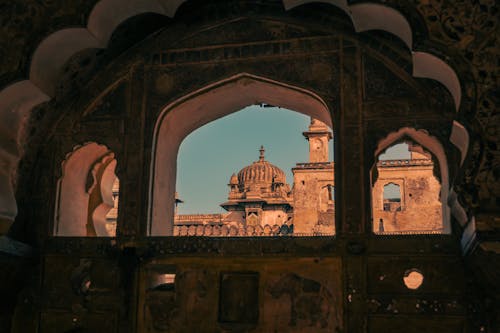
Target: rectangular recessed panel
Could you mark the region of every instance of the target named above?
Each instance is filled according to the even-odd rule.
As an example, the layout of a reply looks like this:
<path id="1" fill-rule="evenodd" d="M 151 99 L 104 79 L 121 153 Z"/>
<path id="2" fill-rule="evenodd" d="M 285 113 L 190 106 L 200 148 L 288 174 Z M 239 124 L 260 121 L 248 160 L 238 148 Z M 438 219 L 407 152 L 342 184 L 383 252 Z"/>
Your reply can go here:
<path id="1" fill-rule="evenodd" d="M 220 286 L 219 311 L 219 322 L 230 324 L 257 324 L 259 315 L 259 304 L 258 300 L 259 286 L 259 275 L 255 272 L 228 272 L 226 273 L 221 273 Z"/>

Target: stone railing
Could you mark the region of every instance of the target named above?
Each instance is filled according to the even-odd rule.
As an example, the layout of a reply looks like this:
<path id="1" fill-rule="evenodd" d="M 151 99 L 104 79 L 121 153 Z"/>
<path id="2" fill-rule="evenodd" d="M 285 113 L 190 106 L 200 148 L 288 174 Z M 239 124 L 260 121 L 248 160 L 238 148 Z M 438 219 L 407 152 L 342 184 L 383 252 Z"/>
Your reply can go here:
<path id="1" fill-rule="evenodd" d="M 217 222 L 221 221 L 224 217 L 223 214 L 219 214 L 215 213 L 216 214 L 196 214 L 176 215 L 174 218 L 174 224 L 193 224 L 193 222 L 199 222 L 206 221 Z"/>
<path id="2" fill-rule="evenodd" d="M 284 191 L 284 192 L 273 191 L 269 190 L 270 191 L 263 191 L 258 193 L 259 197 L 260 198 L 265 201 L 267 199 L 275 199 L 275 198 L 279 199 L 286 200 L 286 201 L 291 200 L 288 193 Z M 228 199 L 231 200 L 246 199 L 248 195 L 248 191 L 244 192 L 242 192 L 230 193 Z"/>
<path id="3" fill-rule="evenodd" d="M 443 234 L 443 230 L 403 230 L 399 231 L 389 231 L 379 232 L 380 231 L 373 232 L 377 235 L 410 235 L 429 234 Z"/>
<path id="4" fill-rule="evenodd" d="M 266 237 L 279 236 L 277 237 L 288 236 L 302 237 L 311 236 L 333 236 L 334 232 L 328 233 L 320 233 L 316 232 L 306 233 L 293 233 L 293 225 L 290 226 L 286 225 L 277 225 L 253 226 L 241 227 L 239 228 L 233 225 L 207 224 L 185 224 L 183 225 L 174 225 L 174 236 L 192 236 L 215 237 Z"/>
<path id="5" fill-rule="evenodd" d="M 317 168 L 330 168 L 334 167 L 334 162 L 316 162 L 312 163 L 297 163 L 295 167 L 292 168 L 294 169 L 298 169 Z"/>
<path id="6" fill-rule="evenodd" d="M 400 159 L 398 160 L 382 160 L 377 162 L 377 166 L 382 167 L 395 167 L 414 166 L 432 166 L 433 164 L 432 160 L 430 159 Z"/>

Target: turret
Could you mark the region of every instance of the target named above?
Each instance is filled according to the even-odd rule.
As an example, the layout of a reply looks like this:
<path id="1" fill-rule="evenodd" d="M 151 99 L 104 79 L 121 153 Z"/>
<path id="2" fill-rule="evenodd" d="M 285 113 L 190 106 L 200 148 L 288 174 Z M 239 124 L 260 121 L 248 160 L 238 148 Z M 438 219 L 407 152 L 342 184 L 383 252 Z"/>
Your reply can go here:
<path id="1" fill-rule="evenodd" d="M 329 152 L 329 142 L 332 138 L 332 133 L 329 129 L 327 125 L 317 119 L 312 118 L 307 132 L 303 132 L 303 134 L 309 142 L 309 163 L 324 162 L 328 162 Z"/>

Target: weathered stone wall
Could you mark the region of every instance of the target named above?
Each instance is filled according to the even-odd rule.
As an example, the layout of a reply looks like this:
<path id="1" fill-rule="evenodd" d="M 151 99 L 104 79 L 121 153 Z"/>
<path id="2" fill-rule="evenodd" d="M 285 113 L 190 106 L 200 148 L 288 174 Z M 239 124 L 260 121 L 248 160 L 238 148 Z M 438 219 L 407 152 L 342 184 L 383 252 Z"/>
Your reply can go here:
<path id="1" fill-rule="evenodd" d="M 294 233 L 300 233 L 309 234 L 313 232 L 328 234 L 335 233 L 334 218 L 327 224 L 319 224 L 320 221 L 329 222 L 319 218 L 321 214 L 333 209 L 333 201 L 329 201 L 328 191 L 323 190 L 329 185 L 334 185 L 334 169 L 332 165 L 324 169 L 293 168 L 294 181 L 293 194 L 294 203 L 293 204 L 294 209 L 293 213 Z"/>
<path id="2" fill-rule="evenodd" d="M 230 261 L 214 258 L 210 260 L 181 258 L 157 260 L 142 267 L 139 300 L 140 317 L 146 319 L 140 325 L 140 332 L 182 332 L 199 331 L 201 327 L 203 332 L 240 331 L 247 331 L 267 333 L 276 331 L 297 332 L 331 332 L 342 328 L 342 316 L 341 260 L 334 258 L 319 260 L 314 258 L 286 259 L 237 259 Z M 176 273 L 175 290 L 164 290 L 148 286 L 148 281 L 154 280 L 154 276 L 172 270 Z"/>
<path id="3" fill-rule="evenodd" d="M 14 318 L 14 332 L 26 332 L 26 327 L 39 327 L 41 332 L 68 331 L 72 329 L 102 330 L 130 332 L 130 327 L 136 327 L 137 332 L 190 332 L 194 330 L 204 332 L 244 331 L 267 332 L 326 332 L 351 330 L 348 322 L 362 306 L 364 332 L 376 332 L 384 327 L 395 332 L 409 322 L 414 324 L 405 331 L 416 332 L 430 328 L 449 333 L 469 327 L 466 318 L 468 303 L 462 296 L 466 283 L 458 247 L 447 236 L 409 236 L 405 239 L 390 238 L 375 238 L 363 243 L 325 237 L 265 239 L 260 242 L 246 239 L 216 239 L 177 237 L 150 240 L 145 247 L 120 249 L 106 239 L 53 239 L 46 244 L 46 255 L 43 263 L 42 294 L 27 290 L 23 294 L 23 301 Z M 416 270 L 424 276 L 421 286 L 415 290 L 405 287 L 404 278 L 410 270 Z M 361 258 L 366 261 L 366 265 L 358 265 Z M 405 254 L 394 255 L 395 250 Z M 162 278 L 166 273 L 171 279 Z"/>
<path id="4" fill-rule="evenodd" d="M 440 196 L 441 185 L 433 173 L 433 163 L 428 159 L 427 165 L 399 166 L 389 166 L 390 161 L 383 161 L 388 165 L 383 165 L 379 161 L 377 168 L 378 177 L 373 187 L 372 194 L 373 231 L 377 233 L 389 232 L 442 232 L 443 228 L 442 207 Z M 389 211 L 384 211 L 384 186 L 391 183 L 399 185 L 400 192 L 401 196 L 400 209 Z M 383 221 L 383 232 L 380 225 L 381 218 Z M 414 160 L 406 160 L 410 163 Z"/>

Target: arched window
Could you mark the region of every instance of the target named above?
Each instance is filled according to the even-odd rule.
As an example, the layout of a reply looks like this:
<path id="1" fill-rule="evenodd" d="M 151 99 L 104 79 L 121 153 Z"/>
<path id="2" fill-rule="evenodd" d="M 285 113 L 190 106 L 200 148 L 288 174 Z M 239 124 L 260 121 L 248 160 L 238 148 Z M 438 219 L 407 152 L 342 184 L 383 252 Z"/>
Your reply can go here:
<path id="1" fill-rule="evenodd" d="M 384 185 L 383 192 L 383 211 L 402 211 L 401 192 L 400 185 L 392 183 Z"/>
<path id="2" fill-rule="evenodd" d="M 174 221 L 177 163 L 177 156 L 180 145 L 186 136 L 198 128 L 212 121 L 240 110 L 245 107 L 256 103 L 276 106 L 306 114 L 312 118 L 311 127 L 332 126 L 331 114 L 323 101 L 316 95 L 308 91 L 263 78 L 247 74 L 240 74 L 191 94 L 165 108 L 157 121 L 154 136 L 150 191 L 150 204 L 148 234 L 158 236 L 174 235 Z M 329 142 L 319 142 L 316 137 L 309 137 L 303 132 L 315 148 L 310 154 L 320 158 L 321 145 Z M 245 177 L 259 177 L 257 170 L 249 170 Z M 307 186 L 307 178 L 297 180 L 301 186 Z M 282 179 L 278 176 L 274 181 L 277 187 Z M 333 165 L 329 170 L 333 183 Z M 298 168 L 307 169 L 307 162 Z M 239 185 L 234 183 L 233 190 L 237 190 Z M 249 188 L 244 191 L 251 191 L 257 189 Z"/>
<path id="3" fill-rule="evenodd" d="M 448 211 L 446 206 L 443 202 L 443 196 L 447 195 L 447 190 L 443 188 L 442 182 L 447 180 L 447 174 L 440 164 L 443 159 L 440 160 L 411 136 L 402 136 L 394 141 L 378 152 L 376 165 L 372 168 L 372 231 L 378 234 L 406 234 L 429 233 L 443 233 L 449 231 Z M 430 139 L 427 134 L 408 129 L 407 133 L 415 134 L 416 139 L 423 137 Z"/>
<path id="4" fill-rule="evenodd" d="M 176 200 L 173 235 L 190 235 L 188 230 L 193 229 L 196 236 L 300 236 L 333 235 L 335 231 L 334 218 L 334 201 L 331 193 L 334 180 L 332 154 L 332 130 L 323 123 L 297 112 L 268 105 L 253 105 L 208 124 L 192 132 L 181 144 L 177 161 Z"/>
<path id="5" fill-rule="evenodd" d="M 115 174 L 116 162 L 114 154 L 107 147 L 94 143 L 88 143 L 83 146 L 77 147 L 70 153 L 62 164 L 62 176 L 58 182 L 57 199 L 53 235 L 58 236 L 104 236 L 113 237 L 116 233 L 118 179 Z"/>

